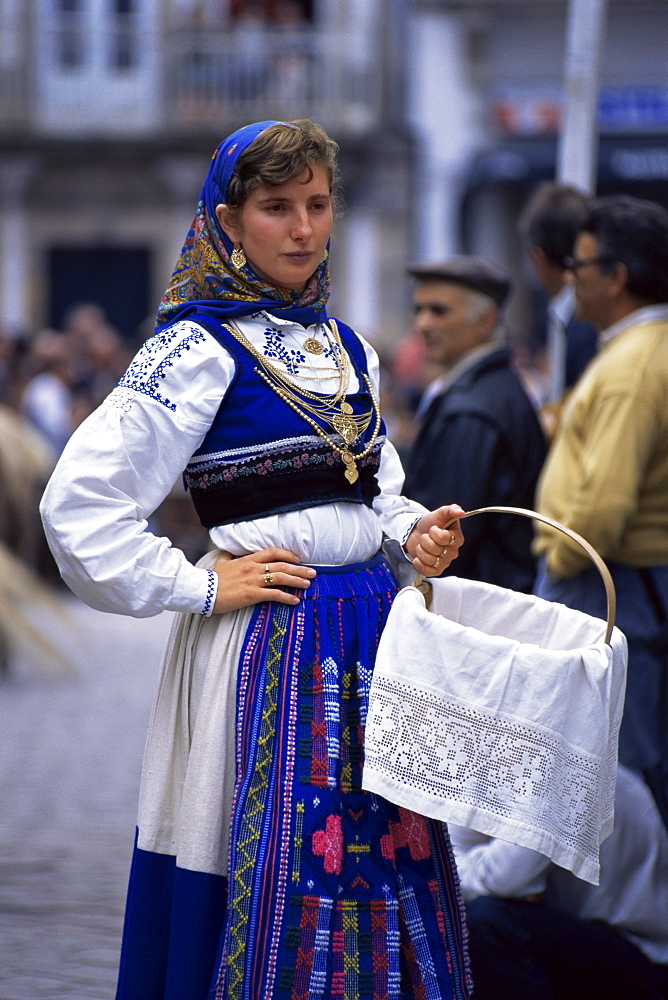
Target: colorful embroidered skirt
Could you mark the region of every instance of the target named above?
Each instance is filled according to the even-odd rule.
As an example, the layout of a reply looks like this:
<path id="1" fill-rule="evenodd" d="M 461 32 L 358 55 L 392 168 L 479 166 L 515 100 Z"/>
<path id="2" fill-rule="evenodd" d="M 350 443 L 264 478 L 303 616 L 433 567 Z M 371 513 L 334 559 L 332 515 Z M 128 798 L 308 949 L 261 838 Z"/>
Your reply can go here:
<path id="1" fill-rule="evenodd" d="M 183 869 L 174 856 L 135 848 L 117 1000 L 404 1000 L 463 1000 L 469 993 L 463 912 L 446 828 L 361 790 L 364 722 L 377 643 L 397 585 L 380 557 L 368 563 L 340 568 L 323 568 L 297 609 L 274 603 L 257 606 L 251 614 L 236 673 L 236 771 L 231 810 L 229 854 L 226 875 Z"/>

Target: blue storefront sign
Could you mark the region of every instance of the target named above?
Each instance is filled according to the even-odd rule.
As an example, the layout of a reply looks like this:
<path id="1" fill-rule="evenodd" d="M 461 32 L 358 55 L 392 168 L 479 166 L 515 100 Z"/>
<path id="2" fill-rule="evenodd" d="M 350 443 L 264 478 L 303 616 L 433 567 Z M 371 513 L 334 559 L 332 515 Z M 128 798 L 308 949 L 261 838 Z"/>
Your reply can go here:
<path id="1" fill-rule="evenodd" d="M 632 87 L 628 88 L 602 88 L 598 104 L 598 123 L 601 130 L 639 130 L 646 131 L 655 129 L 659 130 L 668 128 L 668 87 Z"/>

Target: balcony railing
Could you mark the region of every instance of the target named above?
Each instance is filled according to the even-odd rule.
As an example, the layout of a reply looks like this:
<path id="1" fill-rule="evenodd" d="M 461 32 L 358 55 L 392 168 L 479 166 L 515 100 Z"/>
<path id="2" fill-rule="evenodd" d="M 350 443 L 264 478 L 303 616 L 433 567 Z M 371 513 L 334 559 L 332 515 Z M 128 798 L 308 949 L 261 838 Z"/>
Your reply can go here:
<path id="1" fill-rule="evenodd" d="M 165 107 L 169 126 L 179 129 L 194 129 L 275 117 L 313 117 L 327 125 L 335 123 L 351 131 L 365 132 L 377 124 L 380 112 L 381 82 L 373 46 L 363 59 L 353 58 L 343 39 L 307 30 L 299 32 L 282 33 L 267 31 L 246 40 L 242 35 L 190 35 L 175 37 L 169 45 L 170 56 L 165 62 Z"/>
<path id="2" fill-rule="evenodd" d="M 248 121 L 269 118 L 313 117 L 326 126 L 361 135 L 379 126 L 382 86 L 379 52 L 374 44 L 351 46 L 349 38 L 312 29 L 300 29 L 281 32 L 262 28 L 255 35 L 230 32 L 180 32 L 161 37 L 148 33 L 138 40 L 138 57 L 134 66 L 118 68 L 110 60 L 98 59 L 95 75 L 86 75 L 86 65 L 73 69 L 58 64 L 56 57 L 40 59 L 39 84 L 34 86 L 34 68 L 0 74 L 0 129 L 6 131 L 18 127 L 38 135 L 43 131 L 52 136 L 77 134 L 148 135 L 221 131 Z M 57 52 L 57 38 L 41 38 L 41 52 L 46 46 Z"/>

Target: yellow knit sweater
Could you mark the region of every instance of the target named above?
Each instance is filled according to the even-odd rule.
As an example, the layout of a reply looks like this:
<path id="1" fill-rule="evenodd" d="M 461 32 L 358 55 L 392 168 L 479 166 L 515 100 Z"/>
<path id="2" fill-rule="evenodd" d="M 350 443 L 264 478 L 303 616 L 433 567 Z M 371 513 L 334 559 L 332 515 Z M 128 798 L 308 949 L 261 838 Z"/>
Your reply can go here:
<path id="1" fill-rule="evenodd" d="M 537 488 L 537 509 L 581 534 L 605 558 L 638 567 L 668 564 L 668 320 L 631 325 L 610 339 L 590 364 L 566 403 L 559 428 L 551 447 Z M 586 553 L 565 535 L 538 524 L 535 545 L 535 554 L 546 555 L 549 572 L 555 576 L 570 577 L 590 564 Z"/>

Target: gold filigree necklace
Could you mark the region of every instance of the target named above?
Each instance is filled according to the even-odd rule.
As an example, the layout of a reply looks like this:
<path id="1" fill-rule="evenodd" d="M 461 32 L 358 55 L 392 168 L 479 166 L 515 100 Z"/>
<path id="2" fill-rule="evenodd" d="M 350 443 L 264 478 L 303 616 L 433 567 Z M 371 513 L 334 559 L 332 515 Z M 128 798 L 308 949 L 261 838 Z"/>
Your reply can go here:
<path id="1" fill-rule="evenodd" d="M 230 333 L 256 358 L 260 365 L 255 371 L 276 394 L 311 426 L 316 432 L 340 456 L 345 467 L 344 474 L 351 486 L 359 477 L 357 463 L 371 451 L 375 444 L 381 425 L 380 408 L 368 375 L 361 373 L 372 401 L 372 409 L 356 416 L 352 406 L 345 398 L 349 381 L 349 364 L 336 323 L 330 319 L 332 337 L 337 349 L 333 353 L 340 373 L 338 390 L 329 396 L 317 395 L 297 385 L 283 372 L 278 369 L 256 348 L 235 323 L 224 324 Z M 375 421 L 371 439 L 363 451 L 355 455 L 350 448 L 369 426 L 375 412 Z M 329 426 L 340 436 L 345 446 L 341 448 L 318 423 L 316 417 Z"/>

